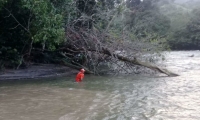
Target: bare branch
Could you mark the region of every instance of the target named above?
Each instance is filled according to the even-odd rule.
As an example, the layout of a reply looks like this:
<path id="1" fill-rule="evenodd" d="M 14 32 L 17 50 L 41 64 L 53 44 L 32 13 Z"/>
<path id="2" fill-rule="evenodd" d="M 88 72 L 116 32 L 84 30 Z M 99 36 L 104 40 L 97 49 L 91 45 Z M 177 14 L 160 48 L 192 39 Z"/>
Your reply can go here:
<path id="1" fill-rule="evenodd" d="M 11 16 L 18 24 L 19 25 L 27 32 L 30 34 L 31 34 L 29 30 L 19 22 L 16 18 L 11 12 L 12 11 L 10 11 L 6 8 L 4 6 L 4 8 L 8 13 L 9 11 L 9 16 Z"/>

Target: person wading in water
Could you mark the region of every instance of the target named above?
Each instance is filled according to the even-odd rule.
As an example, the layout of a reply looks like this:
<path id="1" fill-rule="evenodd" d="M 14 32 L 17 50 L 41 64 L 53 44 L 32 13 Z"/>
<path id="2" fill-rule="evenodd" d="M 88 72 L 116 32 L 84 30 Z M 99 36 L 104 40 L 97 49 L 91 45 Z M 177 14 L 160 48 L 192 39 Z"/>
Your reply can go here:
<path id="1" fill-rule="evenodd" d="M 76 75 L 76 82 L 81 82 L 83 80 L 84 76 L 84 74 L 85 70 L 83 69 L 79 70 L 81 71 Z"/>

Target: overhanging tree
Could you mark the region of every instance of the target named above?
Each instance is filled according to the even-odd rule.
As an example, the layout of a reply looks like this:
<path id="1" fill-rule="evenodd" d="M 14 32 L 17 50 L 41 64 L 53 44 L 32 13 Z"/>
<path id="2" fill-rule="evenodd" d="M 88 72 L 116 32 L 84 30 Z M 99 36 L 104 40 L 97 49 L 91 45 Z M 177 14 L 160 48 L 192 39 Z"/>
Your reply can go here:
<path id="1" fill-rule="evenodd" d="M 105 27 L 102 28 L 100 23 L 107 19 L 101 19 L 98 21 L 92 22 L 92 27 L 86 25 L 86 27 L 79 27 L 79 29 L 77 29 L 77 27 L 70 24 L 67 26 L 66 33 L 68 41 L 65 45 L 62 50 L 63 52 L 63 56 L 69 56 L 69 52 L 71 51 L 71 55 L 73 55 L 80 58 L 79 60 L 84 62 L 79 63 L 77 59 L 77 61 L 71 61 L 76 64 L 74 65 L 80 66 L 76 68 L 85 67 L 90 69 L 88 70 L 91 70 L 96 73 L 98 71 L 100 63 L 109 63 L 117 65 L 119 69 L 113 68 L 113 65 L 111 65 L 110 70 L 125 70 L 126 72 L 130 72 L 132 68 L 136 65 L 148 67 L 148 68 L 153 69 L 166 74 L 170 76 L 176 76 L 176 74 L 174 74 L 160 68 L 141 61 L 137 59 L 138 55 L 138 53 L 142 52 L 142 48 L 134 43 L 127 35 L 129 35 L 128 30 L 125 25 L 121 27 L 123 29 L 118 29 L 117 31 L 113 32 L 113 30 L 117 27 L 115 23 L 115 19 L 120 17 L 121 13 L 118 13 L 118 7 L 113 8 L 115 9 L 110 9 L 109 8 L 109 12 L 112 12 L 109 17 L 105 17 L 111 19 L 110 20 L 110 22 L 104 23 Z M 76 21 L 80 20 L 81 16 L 83 18 L 81 22 L 85 22 L 92 17 L 86 17 L 83 15 L 91 15 L 86 13 L 85 12 L 84 10 L 82 15 L 78 17 Z M 108 10 L 104 8 L 102 11 L 98 11 L 95 14 L 97 17 L 102 18 L 104 14 L 99 14 L 98 12 L 104 13 L 105 11 L 103 10 Z M 121 7 L 120 5 L 125 5 L 124 2 L 123 2 L 118 5 Z M 123 61 L 124 63 L 122 64 L 118 61 Z M 138 42 L 137 40 L 138 44 L 140 44 L 139 40 Z M 96 8 L 91 6 L 90 6 L 92 8 Z M 124 19 L 121 20 L 124 22 Z M 95 3 L 94 6 L 96 5 Z"/>

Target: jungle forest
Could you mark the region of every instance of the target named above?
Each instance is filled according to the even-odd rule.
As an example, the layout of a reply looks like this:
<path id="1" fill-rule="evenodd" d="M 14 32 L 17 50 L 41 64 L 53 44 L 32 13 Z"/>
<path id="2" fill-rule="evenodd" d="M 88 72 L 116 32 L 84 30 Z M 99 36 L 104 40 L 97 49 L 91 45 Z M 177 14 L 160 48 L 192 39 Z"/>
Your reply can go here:
<path id="1" fill-rule="evenodd" d="M 152 64 L 158 57 L 162 59 L 161 51 L 176 50 L 200 50 L 200 10 L 199 8 L 200 2 L 196 1 L 188 3 L 178 3 L 174 0 L 0 0 L 0 69 L 8 68 L 15 69 L 27 68 L 33 64 L 62 64 L 76 69 L 85 68 L 88 73 L 97 73 L 106 64 L 110 71 L 119 71 L 129 72 L 140 66 L 146 67 L 166 74 L 170 76 L 177 75 L 164 69 L 162 69 Z"/>

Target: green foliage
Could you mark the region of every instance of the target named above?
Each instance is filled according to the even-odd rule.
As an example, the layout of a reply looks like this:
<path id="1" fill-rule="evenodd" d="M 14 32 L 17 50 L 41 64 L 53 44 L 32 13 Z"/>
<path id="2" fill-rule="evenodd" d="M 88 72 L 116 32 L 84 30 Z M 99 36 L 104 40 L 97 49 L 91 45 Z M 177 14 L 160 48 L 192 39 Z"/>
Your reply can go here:
<path id="1" fill-rule="evenodd" d="M 192 10 L 188 8 L 183 6 L 184 5 L 174 4 L 176 3 L 172 3 L 170 4 L 165 4 L 160 7 L 160 10 L 163 15 L 167 16 L 170 20 L 170 26 L 171 24 L 170 31 L 173 32 L 174 32 L 181 29 L 185 27 L 189 21 L 191 17 L 191 12 Z"/>
<path id="2" fill-rule="evenodd" d="M 170 26 L 170 30 L 167 40 L 169 45 L 171 49 L 182 50 L 187 50 L 200 49 L 199 44 L 199 27 L 198 29 L 199 24 L 198 21 L 200 20 L 199 15 L 199 10 L 200 2 L 198 1 L 192 1 L 184 4 L 177 4 L 172 2 L 168 2 L 168 4 L 161 4 L 160 6 L 161 13 L 167 16 L 170 20 L 171 21 Z M 195 11 L 194 8 L 197 8 Z"/>
<path id="3" fill-rule="evenodd" d="M 21 3 L 20 1 L 10 0 L 9 1 L 4 3 L 3 6 L 0 10 L 0 51 L 1 55 L 0 56 L 1 64 L 3 64 L 10 67 L 12 66 L 16 66 L 20 58 L 20 55 L 28 41 L 29 37 L 26 31 L 21 27 L 26 25 L 26 21 L 25 23 L 24 20 L 28 19 L 28 15 L 29 11 L 26 9 L 21 9 Z M 13 13 L 9 12 L 11 11 L 15 11 Z M 20 26 L 18 22 L 20 22 L 21 25 Z"/>
<path id="4" fill-rule="evenodd" d="M 159 8 L 157 5 L 158 0 L 144 0 L 139 6 L 138 12 L 135 13 L 133 18 L 130 26 L 131 27 L 132 25 L 132 28 L 130 28 L 135 37 L 134 40 L 138 40 L 137 39 L 143 43 L 142 50 L 143 52 L 157 53 L 157 54 L 161 51 L 169 49 L 166 41 L 166 38 L 169 32 L 170 28 L 170 19 L 161 13 Z"/>
<path id="5" fill-rule="evenodd" d="M 47 49 L 51 49 L 55 48 L 54 45 L 61 43 L 64 39 L 63 17 L 62 15 L 57 13 L 57 9 L 49 2 L 45 0 L 36 1 L 34 0 L 24 0 L 24 7 L 30 10 L 32 13 L 34 17 L 34 19 L 32 19 L 32 23 L 31 27 L 30 32 L 32 36 L 31 36 L 35 43 L 36 42 L 43 43 L 47 45 Z"/>
<path id="6" fill-rule="evenodd" d="M 140 0 L 78 0 L 71 0 L 0 0 L 0 68 L 4 65 L 17 67 L 16 66 L 23 61 L 21 58 L 29 53 L 29 51 L 31 56 L 35 53 L 31 53 L 32 48 L 37 48 L 41 50 L 56 50 L 60 44 L 66 41 L 65 34 L 65 27 L 74 27 L 75 32 L 80 29 L 92 32 L 92 30 L 97 30 L 103 34 L 107 34 L 104 41 L 110 41 L 120 43 L 124 40 L 139 44 L 143 47 L 133 46 L 131 47 L 137 47 L 143 51 L 149 51 L 153 49 L 154 52 L 166 47 L 166 38 L 168 38 L 169 45 L 174 49 L 199 49 L 200 29 L 200 15 L 199 8 L 193 11 L 186 5 L 178 5 L 174 3 L 174 0 L 143 0 L 143 2 Z"/>
<path id="7" fill-rule="evenodd" d="M 200 49 L 200 26 L 199 28 L 200 24 L 200 11 L 199 9 L 195 9 L 194 11 L 193 9 L 193 16 L 190 21 L 184 29 L 178 31 L 170 37 L 169 42 L 170 45 L 172 49 L 183 49 L 187 50 L 190 49 L 188 50 L 195 49 Z"/>
<path id="8" fill-rule="evenodd" d="M 0 52 L 1 57 L 0 62 L 1 60 L 0 65 L 0 67 L 4 67 L 2 66 L 5 65 L 8 67 L 12 67 L 10 68 L 14 67 L 18 67 L 16 66 L 20 63 L 20 59 L 19 52 L 18 53 L 17 49 L 14 48 L 14 49 L 10 47 L 6 47 L 2 46 L 0 48 L 1 54 Z"/>
<path id="9" fill-rule="evenodd" d="M 128 24 L 128 28 L 131 30 L 135 37 L 135 39 L 143 39 L 148 38 L 148 40 L 154 39 L 158 39 L 160 35 L 161 36 L 165 36 L 169 30 L 170 26 L 170 20 L 165 16 L 160 13 L 159 9 L 156 5 L 155 3 L 150 0 L 146 0 L 142 2 L 141 3 L 137 2 L 138 4 L 136 8 L 135 5 L 131 8 L 135 7 L 136 10 L 129 9 L 128 13 L 127 11 L 126 14 L 126 24 Z M 129 7 L 131 7 L 130 4 Z"/>
<path id="10" fill-rule="evenodd" d="M 53 3 L 52 3 L 48 0 L 10 0 L 6 2 L 1 0 L 0 3 L 4 3 L 0 5 L 0 46 L 0 52 L 2 56 L 0 59 L 2 64 L 7 63 L 11 63 L 10 65 L 12 66 L 12 62 L 15 67 L 16 67 L 15 64 L 19 63 L 20 60 L 21 62 L 21 56 L 22 56 L 27 53 L 27 51 L 33 47 L 34 48 L 47 49 L 52 50 L 56 48 L 59 44 L 65 40 L 64 35 L 64 24 L 63 9 L 57 9 L 60 7 L 56 6 L 56 8 Z M 16 63 L 15 63 L 12 61 L 16 61 Z M 32 43 L 33 40 L 33 45 Z"/>

